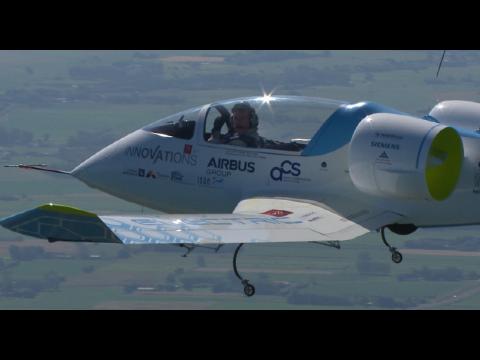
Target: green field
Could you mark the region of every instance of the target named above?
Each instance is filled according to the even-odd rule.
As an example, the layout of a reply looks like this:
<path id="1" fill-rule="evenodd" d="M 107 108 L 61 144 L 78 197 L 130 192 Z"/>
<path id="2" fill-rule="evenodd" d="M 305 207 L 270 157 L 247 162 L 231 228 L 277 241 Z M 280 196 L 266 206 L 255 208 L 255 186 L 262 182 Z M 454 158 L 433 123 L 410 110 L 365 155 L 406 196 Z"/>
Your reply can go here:
<path id="1" fill-rule="evenodd" d="M 0 297 L 0 307 L 5 308 L 74 308 L 78 309 L 99 308 L 150 308 L 173 309 L 181 308 L 202 309 L 228 309 L 232 308 L 251 309 L 304 309 L 311 308 L 334 309 L 338 308 L 355 309 L 373 309 L 386 307 L 368 303 L 374 298 L 387 297 L 401 303 L 413 298 L 422 303 L 433 304 L 439 296 L 464 292 L 465 288 L 472 289 L 480 286 L 479 280 L 445 281 L 399 281 L 397 276 L 424 267 L 435 269 L 454 267 L 466 272 L 478 270 L 478 257 L 459 256 L 405 255 L 405 261 L 399 265 L 391 265 L 387 274 L 377 275 L 361 275 L 357 268 L 359 254 L 367 252 L 373 261 L 390 264 L 389 255 L 374 233 L 344 244 L 342 251 L 312 244 L 290 245 L 261 245 L 246 247 L 241 253 L 239 262 L 241 271 L 257 285 L 264 281 L 285 283 L 292 289 L 300 285 L 306 292 L 347 299 L 365 298 L 364 302 L 343 307 L 334 305 L 316 306 L 290 304 L 286 295 L 257 295 L 249 300 L 241 294 L 241 285 L 232 277 L 231 264 L 232 248 L 224 248 L 217 255 L 203 252 L 193 253 L 189 258 L 181 258 L 182 251 L 154 252 L 142 252 L 125 259 L 114 258 L 121 246 L 111 245 L 86 245 L 88 253 L 102 255 L 100 259 L 80 260 L 74 250 L 72 259 L 41 259 L 22 262 L 5 271 L 15 280 L 36 279 L 53 272 L 66 278 L 58 289 L 41 292 L 33 299 L 15 299 L 8 297 Z M 232 283 L 233 290 L 213 294 L 210 287 L 199 284 L 192 289 L 185 289 L 181 279 L 198 276 L 216 281 L 222 280 Z M 175 283 L 175 290 L 135 291 L 126 294 L 124 287 L 133 283 L 140 287 L 156 287 L 167 282 L 168 276 L 180 270 Z M 476 292 L 471 296 L 438 308 L 475 308 L 475 299 L 480 295 Z M 90 265 L 95 269 L 89 274 L 83 270 Z M 401 246 L 402 240 L 395 236 L 395 244 Z M 203 257 L 203 266 L 198 266 L 198 257 Z M 5 259 L 9 259 L 8 254 L 4 254 Z"/>

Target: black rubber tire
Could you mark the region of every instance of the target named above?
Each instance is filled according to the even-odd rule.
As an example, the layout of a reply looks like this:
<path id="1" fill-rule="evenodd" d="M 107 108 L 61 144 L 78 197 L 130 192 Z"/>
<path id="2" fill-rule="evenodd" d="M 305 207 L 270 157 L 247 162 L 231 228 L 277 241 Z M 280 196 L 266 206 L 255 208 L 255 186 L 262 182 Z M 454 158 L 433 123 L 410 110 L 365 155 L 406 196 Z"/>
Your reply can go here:
<path id="1" fill-rule="evenodd" d="M 398 264 L 402 262 L 403 258 L 402 254 L 400 252 L 396 251 L 395 250 L 392 254 L 392 261 L 396 264 Z"/>
<path id="2" fill-rule="evenodd" d="M 246 284 L 244 288 L 244 292 L 247 297 L 251 297 L 254 296 L 255 292 L 255 287 L 253 285 L 249 284 Z"/>

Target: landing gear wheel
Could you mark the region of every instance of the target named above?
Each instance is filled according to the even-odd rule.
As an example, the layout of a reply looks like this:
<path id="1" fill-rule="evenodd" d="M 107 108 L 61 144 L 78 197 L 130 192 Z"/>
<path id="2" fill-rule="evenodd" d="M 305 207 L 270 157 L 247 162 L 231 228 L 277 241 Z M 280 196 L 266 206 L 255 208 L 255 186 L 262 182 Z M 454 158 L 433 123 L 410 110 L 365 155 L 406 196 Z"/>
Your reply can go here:
<path id="1" fill-rule="evenodd" d="M 244 292 L 247 297 L 252 297 L 255 293 L 255 287 L 251 284 L 250 284 L 249 280 L 243 278 L 238 271 L 237 264 L 237 259 L 239 251 L 243 245 L 244 244 L 239 244 L 235 251 L 233 259 L 233 266 L 234 272 L 236 276 L 241 282 L 244 287 Z"/>
<path id="2" fill-rule="evenodd" d="M 398 264 L 402 262 L 403 258 L 402 254 L 394 247 L 391 246 L 387 241 L 385 235 L 385 227 L 382 227 L 381 230 L 381 235 L 383 243 L 388 247 L 392 255 L 392 261 L 396 264 Z"/>
<path id="3" fill-rule="evenodd" d="M 395 250 L 392 253 L 392 261 L 397 264 L 401 263 L 403 259 L 403 257 L 401 253 Z"/>
<path id="4" fill-rule="evenodd" d="M 252 297 L 255 293 L 255 287 L 249 283 L 246 283 L 245 287 L 244 288 L 244 292 L 247 297 Z"/>

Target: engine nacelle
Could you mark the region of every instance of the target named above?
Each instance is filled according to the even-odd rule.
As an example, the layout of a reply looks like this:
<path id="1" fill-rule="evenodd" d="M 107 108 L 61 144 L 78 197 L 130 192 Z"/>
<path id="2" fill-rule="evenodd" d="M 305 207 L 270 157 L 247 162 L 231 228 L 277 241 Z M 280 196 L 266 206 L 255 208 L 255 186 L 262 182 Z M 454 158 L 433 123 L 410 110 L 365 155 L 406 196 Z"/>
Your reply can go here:
<path id="1" fill-rule="evenodd" d="M 351 141 L 349 153 L 349 172 L 354 185 L 360 190 L 371 195 L 402 198 L 443 200 L 449 197 L 456 187 L 461 172 L 463 160 L 463 143 L 457 131 L 444 125 L 408 116 L 392 114 L 373 114 L 363 119 L 356 128 Z"/>
<path id="2" fill-rule="evenodd" d="M 476 131 L 480 128 L 480 103 L 464 101 L 445 101 L 436 105 L 431 111 L 429 115 L 436 119 L 440 123 L 445 125 L 461 127 L 469 130 Z"/>

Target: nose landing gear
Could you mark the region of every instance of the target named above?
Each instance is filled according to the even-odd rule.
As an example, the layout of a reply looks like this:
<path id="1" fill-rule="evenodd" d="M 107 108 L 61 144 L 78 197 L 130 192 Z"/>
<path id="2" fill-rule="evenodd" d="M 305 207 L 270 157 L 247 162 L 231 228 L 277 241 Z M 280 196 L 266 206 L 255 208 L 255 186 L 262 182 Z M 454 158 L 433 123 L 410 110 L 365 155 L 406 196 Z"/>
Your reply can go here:
<path id="1" fill-rule="evenodd" d="M 237 267 L 237 258 L 239 251 L 244 244 L 242 243 L 237 246 L 237 247 L 234 254 L 233 261 L 233 267 L 235 275 L 239 278 L 241 282 L 244 287 L 244 292 L 247 297 L 252 297 L 255 293 L 255 288 L 249 281 L 249 280 L 243 278 L 239 273 Z"/>
<path id="2" fill-rule="evenodd" d="M 403 257 L 401 253 L 394 247 L 393 247 L 386 241 L 385 234 L 385 227 L 382 227 L 381 230 L 381 235 L 383 243 L 388 247 L 392 255 L 392 261 L 397 264 L 401 263 L 403 259 Z"/>

